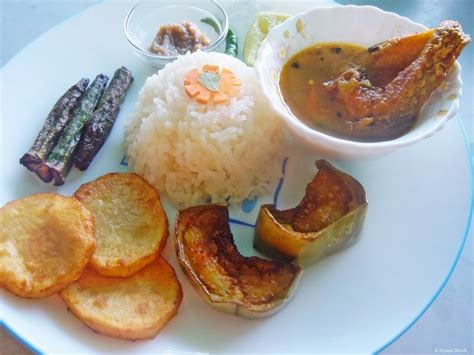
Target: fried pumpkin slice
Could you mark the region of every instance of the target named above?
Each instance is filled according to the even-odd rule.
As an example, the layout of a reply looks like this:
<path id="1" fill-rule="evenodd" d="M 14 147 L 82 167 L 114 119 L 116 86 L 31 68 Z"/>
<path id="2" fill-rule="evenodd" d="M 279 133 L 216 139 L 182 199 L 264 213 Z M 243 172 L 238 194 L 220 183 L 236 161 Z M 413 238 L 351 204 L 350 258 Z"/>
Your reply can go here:
<path id="1" fill-rule="evenodd" d="M 177 313 L 183 297 L 181 286 L 173 269 L 160 255 L 155 261 L 149 264 L 129 278 L 118 278 L 102 276 L 89 267 L 84 272 L 77 282 L 73 283 L 59 293 L 68 307 L 70 311 L 90 328 L 100 333 L 114 337 L 132 340 L 153 338 Z"/>
<path id="2" fill-rule="evenodd" d="M 0 285 L 9 291 L 20 297 L 37 298 L 46 297 L 60 290 L 78 279 L 95 249 L 95 240 L 94 217 L 85 206 L 75 199 L 52 193 L 41 193 L 10 202 L 0 209 Z"/>
<path id="3" fill-rule="evenodd" d="M 84 184 L 73 195 L 95 214 L 96 228 L 97 248 L 91 259 L 91 266 L 99 273 L 105 276 L 126 277 L 136 272 L 155 259 L 164 247 L 168 236 L 168 222 L 165 212 L 162 207 L 158 193 L 154 188 L 138 175 L 129 173 L 109 173 L 91 182 Z"/>
<path id="4" fill-rule="evenodd" d="M 176 223 L 176 251 L 180 265 L 193 285 L 205 300 L 217 310 L 245 317 L 261 317 L 271 315 L 284 306 L 291 296 L 301 273 L 301 268 L 289 262 L 272 261 L 254 257 L 244 257 L 238 251 L 233 241 L 233 237 L 229 225 L 229 217 L 227 207 L 220 205 L 203 205 L 188 208 L 179 212 Z"/>
<path id="5" fill-rule="evenodd" d="M 260 210 L 256 225 L 254 243 L 256 249 L 269 256 L 290 260 L 294 259 L 297 264 L 305 267 L 331 254 L 351 245 L 362 228 L 368 204 L 364 188 L 359 182 L 349 175 L 335 168 L 325 160 L 317 160 L 316 164 L 318 172 L 314 179 L 308 184 L 304 198 L 297 207 L 282 211 L 276 209 L 274 205 L 263 205 Z"/>

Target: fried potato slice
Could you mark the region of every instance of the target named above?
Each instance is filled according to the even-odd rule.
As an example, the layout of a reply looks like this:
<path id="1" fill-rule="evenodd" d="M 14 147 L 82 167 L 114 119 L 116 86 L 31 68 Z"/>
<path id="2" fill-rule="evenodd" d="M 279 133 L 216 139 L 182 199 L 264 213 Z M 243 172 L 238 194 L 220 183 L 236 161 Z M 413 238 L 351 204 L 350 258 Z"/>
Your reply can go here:
<path id="1" fill-rule="evenodd" d="M 138 175 L 129 173 L 109 173 L 91 182 L 84 184 L 75 192 L 74 197 L 83 203 L 95 215 L 97 248 L 91 259 L 91 266 L 99 273 L 105 276 L 120 277 L 127 277 L 138 271 L 157 257 L 164 247 L 168 236 L 168 220 L 162 207 L 158 193 L 154 188 Z"/>
<path id="2" fill-rule="evenodd" d="M 62 289 L 72 282 L 78 279 L 95 249 L 95 240 L 94 217 L 90 211 L 75 199 L 52 193 L 43 193 L 30 196 L 10 202 L 0 209 L 0 285 L 9 291 L 20 297 L 38 298 L 48 296 Z"/>
<path id="3" fill-rule="evenodd" d="M 141 270 L 128 278 L 115 278 L 102 276 L 89 267 L 84 272 L 79 280 L 60 292 L 61 296 L 71 311 L 90 328 L 100 333 L 114 337 L 132 340 L 153 338 L 177 312 L 182 300 L 182 291 L 181 286 L 172 267 L 160 256 L 154 262 L 146 266 Z"/>

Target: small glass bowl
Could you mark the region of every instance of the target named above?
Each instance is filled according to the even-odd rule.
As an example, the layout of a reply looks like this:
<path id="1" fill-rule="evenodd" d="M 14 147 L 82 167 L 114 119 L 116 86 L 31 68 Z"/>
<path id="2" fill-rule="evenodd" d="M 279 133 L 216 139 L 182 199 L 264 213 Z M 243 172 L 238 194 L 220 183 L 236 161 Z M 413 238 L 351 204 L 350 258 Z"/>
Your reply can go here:
<path id="1" fill-rule="evenodd" d="M 149 50 L 156 34 L 162 25 L 178 23 L 186 20 L 191 22 L 198 26 L 201 32 L 205 34 L 210 40 L 210 45 L 203 51 L 217 51 L 222 48 L 229 28 L 229 22 L 227 13 L 224 9 L 218 2 L 213 0 L 196 2 L 196 1 L 176 0 L 171 6 L 167 0 L 142 0 L 135 5 L 129 12 L 125 18 L 124 27 L 125 36 L 139 57 L 157 66 L 162 67 L 177 58 L 177 56 L 165 56 L 153 53 Z"/>

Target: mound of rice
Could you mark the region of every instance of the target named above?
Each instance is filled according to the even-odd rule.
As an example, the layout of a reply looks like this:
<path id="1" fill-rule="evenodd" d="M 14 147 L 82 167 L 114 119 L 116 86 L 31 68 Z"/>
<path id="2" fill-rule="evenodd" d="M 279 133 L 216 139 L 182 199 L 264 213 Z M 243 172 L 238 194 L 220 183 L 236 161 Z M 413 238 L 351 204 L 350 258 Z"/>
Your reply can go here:
<path id="1" fill-rule="evenodd" d="M 219 53 L 196 52 L 182 56 L 149 78 L 140 92 L 137 106 L 126 127 L 125 140 L 129 166 L 159 190 L 167 193 L 173 203 L 180 207 L 184 207 L 207 202 L 218 203 L 238 203 L 245 199 L 268 191 L 279 176 L 278 168 L 282 138 L 282 127 L 280 121 L 269 108 L 260 90 L 254 69 L 247 66 L 238 59 Z M 240 78 L 242 84 L 239 94 L 224 104 L 216 105 L 206 105 L 200 104 L 189 98 L 184 91 L 183 83 L 184 77 L 190 70 L 197 68 L 201 69 L 204 64 L 213 64 L 229 68 Z"/>

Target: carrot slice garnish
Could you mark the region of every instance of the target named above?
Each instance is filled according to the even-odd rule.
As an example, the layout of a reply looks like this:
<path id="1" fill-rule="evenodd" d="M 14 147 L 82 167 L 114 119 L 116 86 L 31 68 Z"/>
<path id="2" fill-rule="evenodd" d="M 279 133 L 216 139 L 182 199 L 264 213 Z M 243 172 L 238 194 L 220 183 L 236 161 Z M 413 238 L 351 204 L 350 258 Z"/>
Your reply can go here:
<path id="1" fill-rule="evenodd" d="M 219 104 L 224 103 L 228 101 L 229 97 L 223 93 L 219 92 L 213 95 L 213 101 L 215 104 Z"/>
<path id="2" fill-rule="evenodd" d="M 187 95 L 191 98 L 192 98 L 199 94 L 200 90 L 201 89 L 197 86 L 192 84 L 188 85 L 185 85 L 185 91 Z"/>
<path id="3" fill-rule="evenodd" d="M 209 101 L 211 97 L 211 93 L 210 92 L 206 90 L 207 91 L 200 91 L 198 95 L 196 97 L 196 101 L 203 104 L 207 104 Z"/>
<path id="4" fill-rule="evenodd" d="M 221 74 L 223 77 L 227 77 L 232 76 L 230 77 L 235 77 L 235 74 L 227 68 L 223 68 L 222 72 L 221 70 Z"/>
<path id="5" fill-rule="evenodd" d="M 239 92 L 241 84 L 240 80 L 232 71 L 225 67 L 221 72 L 218 65 L 207 64 L 202 67 L 202 72 L 197 69 L 193 69 L 186 74 L 184 80 L 184 89 L 187 96 L 202 104 L 206 104 L 210 103 L 217 104 L 222 104 L 228 101 L 232 96 L 236 96 Z"/>
<path id="6" fill-rule="evenodd" d="M 203 66 L 203 72 L 219 73 L 219 66 L 217 65 L 212 65 L 208 64 Z"/>
<path id="7" fill-rule="evenodd" d="M 187 85 L 191 84 L 196 81 L 196 80 L 199 76 L 199 71 L 196 69 L 194 69 L 192 70 L 186 74 L 184 81 L 184 84 Z"/>

